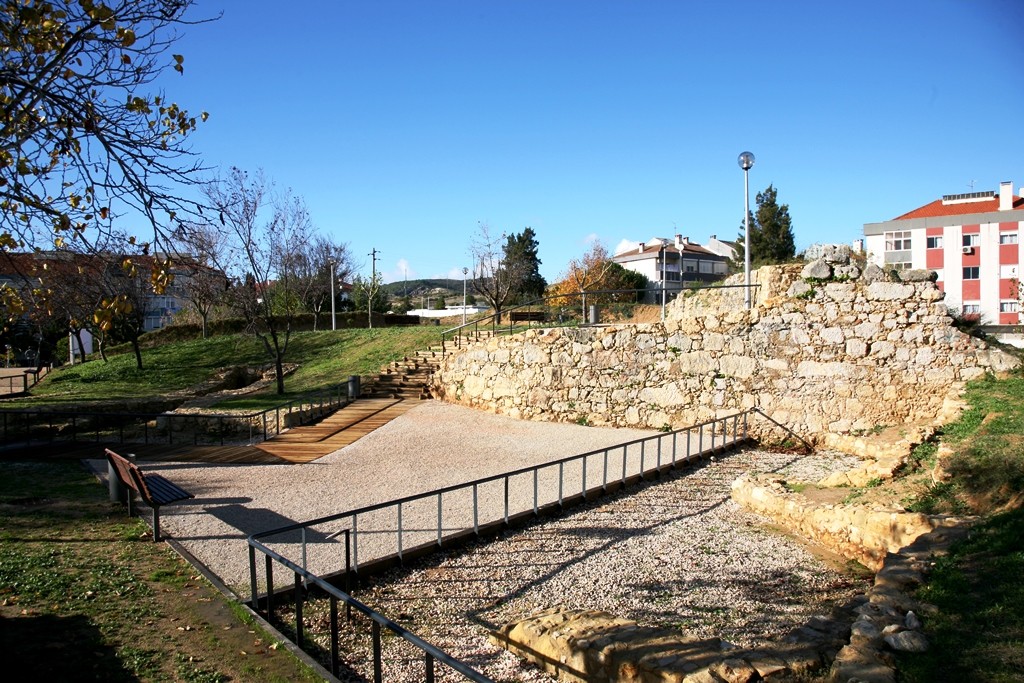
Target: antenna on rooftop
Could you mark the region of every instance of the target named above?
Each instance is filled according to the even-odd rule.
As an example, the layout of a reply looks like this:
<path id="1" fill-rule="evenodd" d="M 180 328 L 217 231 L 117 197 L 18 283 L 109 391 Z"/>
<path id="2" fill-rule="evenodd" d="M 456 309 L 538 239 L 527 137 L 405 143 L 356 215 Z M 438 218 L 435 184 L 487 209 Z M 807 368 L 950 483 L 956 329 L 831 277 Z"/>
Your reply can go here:
<path id="1" fill-rule="evenodd" d="M 974 191 L 975 183 L 978 181 L 974 180 L 970 180 L 967 184 L 972 192 Z"/>

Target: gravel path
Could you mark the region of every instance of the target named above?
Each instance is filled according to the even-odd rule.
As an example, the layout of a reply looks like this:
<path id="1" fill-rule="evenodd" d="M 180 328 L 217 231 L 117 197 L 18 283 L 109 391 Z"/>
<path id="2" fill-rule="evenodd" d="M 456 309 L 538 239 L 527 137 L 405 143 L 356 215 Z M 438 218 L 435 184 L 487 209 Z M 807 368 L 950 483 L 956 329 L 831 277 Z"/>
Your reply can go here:
<path id="1" fill-rule="evenodd" d="M 339 451 L 306 465 L 228 465 L 185 463 L 144 463 L 145 471 L 159 472 L 197 497 L 161 510 L 162 531 L 182 543 L 187 550 L 242 596 L 249 596 L 248 548 L 245 539 L 254 533 L 468 481 L 652 435 L 652 431 L 602 428 L 521 421 L 436 401 L 425 401 L 404 415 Z M 338 570 L 339 544 L 335 541 L 312 546 L 309 567 L 320 572 Z M 448 517 L 456 512 L 458 500 L 447 504 L 446 526 L 456 523 Z M 93 468 L 106 474 L 106 461 L 92 461 Z M 290 544 L 281 544 L 289 557 L 299 557 Z M 337 525 L 309 541 L 324 541 Z M 361 533 L 373 524 L 375 520 L 360 520 Z"/>
<path id="2" fill-rule="evenodd" d="M 745 470 L 782 471 L 796 480 L 815 481 L 831 472 L 856 466 L 856 458 L 825 454 L 802 456 L 749 451 L 729 455 L 687 472 L 582 506 L 573 513 L 507 533 L 494 541 L 434 555 L 406 570 L 389 574 L 357 592 L 355 596 L 498 681 L 546 681 L 551 679 L 486 642 L 486 631 L 538 609 L 556 606 L 601 609 L 644 623 L 677 627 L 695 636 L 719 636 L 743 646 L 759 643 L 862 591 L 862 585 L 832 568 L 795 541 L 765 530 L 760 519 L 739 509 L 729 498 L 730 483 Z M 162 528 L 242 596 L 248 596 L 249 566 L 245 538 L 253 533 L 538 464 L 657 434 L 653 432 L 520 421 L 430 400 L 351 445 L 308 465 L 221 465 L 186 463 L 145 464 L 147 471 L 159 471 L 197 496 L 195 500 L 163 509 Z M 327 536 L 340 528 L 335 524 L 309 536 L 310 569 L 327 572 L 339 568 L 339 543 Z M 412 652 L 385 648 L 390 665 L 385 680 L 422 680 L 421 664 Z M 465 502 L 456 496 L 444 502 L 445 531 L 466 528 Z M 406 510 L 406 526 L 430 538 L 436 523 L 436 507 L 416 513 Z M 351 633 L 345 660 L 366 676 L 369 644 Z M 306 617 L 311 631 L 326 631 L 326 612 L 310 604 Z M 359 518 L 360 536 L 372 537 L 375 522 L 382 531 L 394 528 L 394 522 Z M 601 472 L 600 457 L 588 460 L 588 483 Z M 565 472 L 568 491 L 583 477 L 578 472 Z M 281 542 L 287 556 L 298 558 L 297 543 Z M 639 452 L 630 453 L 629 471 L 639 469 Z M 621 456 L 614 455 L 605 466 L 614 473 Z"/>
<path id="3" fill-rule="evenodd" d="M 395 570 L 356 592 L 356 597 L 498 681 L 551 681 L 549 677 L 486 641 L 487 631 L 540 609 L 558 606 L 603 610 L 647 624 L 679 628 L 691 636 L 719 636 L 741 646 L 761 645 L 862 592 L 867 585 L 841 572 L 797 542 L 764 528 L 764 520 L 741 510 L 729 499 L 730 483 L 745 471 L 780 471 L 795 480 L 814 481 L 837 469 L 849 469 L 857 459 L 834 454 L 804 456 L 748 451 L 716 460 L 689 472 L 641 487 L 628 494 L 590 503 L 563 517 L 505 533 L 501 538 L 457 551 L 443 552 L 401 570 Z M 408 647 L 392 645 L 385 649 L 385 680 L 422 681 L 422 664 Z M 357 674 L 369 675 L 370 647 L 362 628 L 346 633 L 344 658 Z M 326 645 L 327 609 L 322 603 L 307 606 L 307 625 Z M 438 680 L 457 680 L 449 674 Z"/>

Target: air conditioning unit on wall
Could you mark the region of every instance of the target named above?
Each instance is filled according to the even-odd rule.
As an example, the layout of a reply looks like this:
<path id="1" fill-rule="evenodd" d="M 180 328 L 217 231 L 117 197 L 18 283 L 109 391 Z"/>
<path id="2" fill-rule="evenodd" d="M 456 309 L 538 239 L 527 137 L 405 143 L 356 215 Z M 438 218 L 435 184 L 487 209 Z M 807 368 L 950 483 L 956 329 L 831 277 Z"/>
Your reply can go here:
<path id="1" fill-rule="evenodd" d="M 974 247 L 970 246 L 964 246 L 962 249 L 962 253 L 965 254 L 973 254 L 974 250 Z"/>

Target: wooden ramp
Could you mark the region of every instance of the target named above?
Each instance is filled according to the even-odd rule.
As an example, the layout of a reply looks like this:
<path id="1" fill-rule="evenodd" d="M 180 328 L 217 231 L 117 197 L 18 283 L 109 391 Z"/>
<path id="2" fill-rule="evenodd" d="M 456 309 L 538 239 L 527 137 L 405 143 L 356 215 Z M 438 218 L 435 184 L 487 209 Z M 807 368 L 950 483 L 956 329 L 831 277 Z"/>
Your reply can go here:
<path id="1" fill-rule="evenodd" d="M 315 425 L 294 428 L 254 447 L 287 462 L 300 464 L 310 462 L 350 444 L 410 410 L 418 402 L 409 400 L 388 398 L 360 399 L 336 412 Z"/>
<path id="2" fill-rule="evenodd" d="M 133 454 L 140 461 L 161 462 L 199 462 L 225 464 L 301 464 L 313 461 L 352 443 L 411 409 L 419 401 L 397 398 L 371 398 L 356 400 L 314 425 L 295 427 L 265 442 L 254 445 L 229 445 L 221 446 L 91 443 L 61 443 L 43 444 L 6 449 L 0 452 L 0 460 L 86 458 L 101 458 L 104 446 L 122 455 Z"/>

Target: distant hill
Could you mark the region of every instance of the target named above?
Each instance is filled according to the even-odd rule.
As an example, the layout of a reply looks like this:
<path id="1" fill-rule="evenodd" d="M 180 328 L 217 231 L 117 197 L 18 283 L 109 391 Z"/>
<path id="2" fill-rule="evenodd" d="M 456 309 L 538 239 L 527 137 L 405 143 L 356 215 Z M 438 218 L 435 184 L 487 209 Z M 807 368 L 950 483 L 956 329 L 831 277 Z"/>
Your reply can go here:
<path id="1" fill-rule="evenodd" d="M 382 289 L 393 297 L 400 297 L 406 294 L 410 296 L 420 296 L 431 294 L 461 295 L 463 290 L 463 281 L 461 280 L 443 278 L 433 279 L 428 278 L 394 282 L 382 285 Z M 471 285 L 467 291 L 473 292 Z"/>

